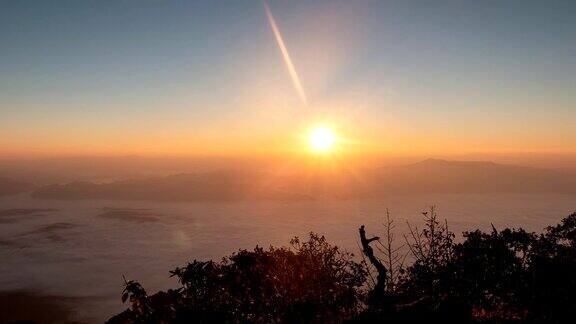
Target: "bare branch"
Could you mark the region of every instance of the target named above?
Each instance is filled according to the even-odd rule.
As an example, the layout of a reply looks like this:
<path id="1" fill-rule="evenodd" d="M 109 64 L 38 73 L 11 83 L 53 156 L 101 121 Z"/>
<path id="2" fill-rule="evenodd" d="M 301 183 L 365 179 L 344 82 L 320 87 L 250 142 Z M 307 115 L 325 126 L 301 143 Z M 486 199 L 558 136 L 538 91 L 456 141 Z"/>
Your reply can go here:
<path id="1" fill-rule="evenodd" d="M 377 281 L 371 294 L 371 298 L 372 302 L 382 299 L 380 297 L 384 295 L 386 286 L 387 274 L 388 270 L 382 263 L 374 254 L 372 247 L 368 244 L 371 242 L 380 238 L 374 237 L 370 239 L 366 238 L 365 226 L 363 224 L 359 229 L 360 239 L 364 254 L 376 269 L 378 273 L 377 277 Z"/>

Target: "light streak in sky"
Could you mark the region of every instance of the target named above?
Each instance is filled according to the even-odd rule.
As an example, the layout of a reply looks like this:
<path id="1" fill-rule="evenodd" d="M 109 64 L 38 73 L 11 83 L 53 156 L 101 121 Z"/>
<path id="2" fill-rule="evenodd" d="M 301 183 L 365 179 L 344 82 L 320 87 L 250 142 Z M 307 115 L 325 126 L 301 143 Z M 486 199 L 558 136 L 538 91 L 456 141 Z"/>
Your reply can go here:
<path id="1" fill-rule="evenodd" d="M 268 20 L 271 28 L 276 40 L 284 61 L 287 69 L 292 80 L 294 86 L 300 98 L 305 105 L 309 104 L 308 103 L 306 95 L 297 72 L 292 61 L 289 53 L 282 36 L 277 25 L 274 17 L 266 0 L 263 1 L 263 2 Z"/>

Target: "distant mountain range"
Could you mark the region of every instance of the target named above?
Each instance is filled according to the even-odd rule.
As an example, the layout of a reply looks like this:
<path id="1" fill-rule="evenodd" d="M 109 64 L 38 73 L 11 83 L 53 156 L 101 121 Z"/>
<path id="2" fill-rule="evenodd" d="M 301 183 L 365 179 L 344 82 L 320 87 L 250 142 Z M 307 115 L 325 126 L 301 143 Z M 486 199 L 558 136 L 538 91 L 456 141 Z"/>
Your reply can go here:
<path id="1" fill-rule="evenodd" d="M 8 178 L 4 177 L 0 177 L 0 197 L 5 196 L 23 193 L 24 192 L 30 191 L 34 189 L 34 185 L 27 183 L 18 181 Z"/>
<path id="2" fill-rule="evenodd" d="M 264 186 L 262 182 L 266 178 L 263 174 L 254 172 L 228 171 L 219 171 L 200 174 L 180 174 L 163 177 L 125 180 L 106 183 L 76 182 L 60 185 L 51 185 L 42 187 L 32 193 L 33 197 L 39 198 L 62 199 L 115 199 L 172 201 L 191 200 L 205 201 L 214 200 L 272 199 L 279 200 L 309 199 L 309 197 Z"/>
<path id="3" fill-rule="evenodd" d="M 418 163 L 401 167 L 384 169 L 378 177 L 383 190 L 394 192 L 423 192 L 456 193 L 460 192 L 473 193 L 576 193 L 576 172 L 565 170 L 555 170 L 499 164 L 491 162 L 465 161 L 452 161 L 429 159 Z"/>
<path id="4" fill-rule="evenodd" d="M 329 173 L 323 172 L 282 175 L 253 171 L 221 171 L 198 174 L 180 174 L 163 177 L 125 180 L 105 183 L 77 182 L 41 187 L 32 193 L 32 197 L 54 199 L 112 199 L 178 201 L 223 200 L 265 199 L 270 200 L 299 200 L 325 197 L 342 198 L 361 198 L 376 197 L 391 194 L 424 193 L 576 193 L 576 173 L 568 170 L 554 170 L 498 164 L 490 162 L 460 161 L 452 161 L 429 159 L 421 162 L 409 165 L 376 169 L 365 171 Z"/>

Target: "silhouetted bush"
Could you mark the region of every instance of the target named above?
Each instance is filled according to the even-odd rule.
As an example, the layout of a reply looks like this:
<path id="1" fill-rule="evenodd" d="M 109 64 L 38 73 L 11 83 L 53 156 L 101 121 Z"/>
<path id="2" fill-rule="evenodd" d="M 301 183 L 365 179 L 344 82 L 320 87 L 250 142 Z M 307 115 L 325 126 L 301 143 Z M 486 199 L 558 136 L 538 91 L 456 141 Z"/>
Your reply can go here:
<path id="1" fill-rule="evenodd" d="M 465 232 L 461 243 L 454 243 L 454 236 L 448 229 L 447 225 L 439 222 L 434 209 L 425 214 L 425 227 L 420 231 L 411 227 L 406 240 L 412 257 L 415 261 L 404 270 L 405 275 L 401 278 L 394 291 L 388 291 L 387 301 L 382 305 L 370 307 L 358 318 L 364 321 L 391 320 L 398 322 L 413 321 L 473 322 L 494 323 L 571 323 L 576 314 L 576 213 L 562 220 L 559 225 L 547 228 L 542 234 L 530 233 L 522 229 L 505 229 L 498 231 L 495 227 L 488 233 L 477 230 Z"/>
<path id="2" fill-rule="evenodd" d="M 446 222 L 439 221 L 435 209 L 424 213 L 423 229 L 411 226 L 403 244 L 394 248 L 389 215 L 385 224 L 383 244 L 378 237 L 366 238 L 364 226 L 360 227 L 360 241 L 365 258 L 356 263 L 351 255 L 327 243 L 324 238 L 312 233 L 306 242 L 293 239 L 290 248 L 256 248 L 252 251 L 241 250 L 217 263 L 212 261 L 196 261 L 170 272 L 182 283 L 180 288 L 147 296 L 143 288 L 134 281 L 126 281 L 122 300 L 130 299 L 131 308 L 111 319 L 109 323 L 187 323 L 191 322 L 252 323 L 290 323 L 377 322 L 400 323 L 428 322 L 461 323 L 571 323 L 576 316 L 576 212 L 539 234 L 519 229 L 493 229 L 488 232 L 477 230 L 464 233 L 462 242 L 457 243 Z M 405 256 L 400 250 L 404 245 L 410 264 L 404 265 Z M 369 244 L 378 244 L 379 256 Z M 370 274 L 371 264 L 375 270 L 377 277 Z"/>
<path id="3" fill-rule="evenodd" d="M 328 244 L 324 237 L 311 233 L 307 241 L 302 242 L 297 238 L 292 239 L 290 248 L 270 248 L 266 250 L 257 246 L 253 251 L 241 250 L 218 263 L 211 261 L 194 261 L 171 272 L 173 276 L 177 277 L 182 286 L 178 289 L 148 297 L 140 285 L 131 281 L 126 283 L 123 300 L 130 298 L 132 305 L 131 309 L 111 319 L 110 323 L 154 323 L 163 321 L 178 323 L 212 323 L 216 322 L 239 323 L 322 323 L 337 322 L 357 314 L 362 300 L 362 289 L 366 276 L 365 268 L 352 260 L 352 255 Z"/>

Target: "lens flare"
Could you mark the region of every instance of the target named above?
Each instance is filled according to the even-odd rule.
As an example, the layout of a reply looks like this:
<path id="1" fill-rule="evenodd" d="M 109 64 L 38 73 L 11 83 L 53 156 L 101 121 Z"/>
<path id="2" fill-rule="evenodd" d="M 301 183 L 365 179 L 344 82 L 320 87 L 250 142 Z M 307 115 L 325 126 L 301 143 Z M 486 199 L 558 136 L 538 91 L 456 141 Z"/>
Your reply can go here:
<path id="1" fill-rule="evenodd" d="M 271 28 L 276 40 L 284 61 L 289 74 L 292 80 L 292 82 L 298 94 L 304 105 L 308 105 L 308 101 L 299 77 L 283 39 L 267 1 L 263 1 L 267 17 Z"/>

